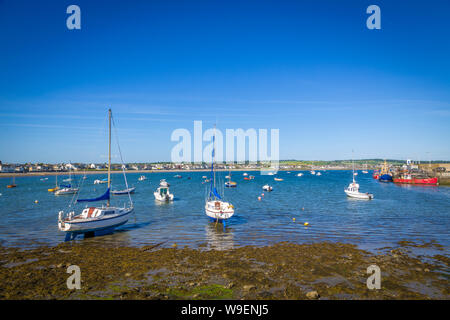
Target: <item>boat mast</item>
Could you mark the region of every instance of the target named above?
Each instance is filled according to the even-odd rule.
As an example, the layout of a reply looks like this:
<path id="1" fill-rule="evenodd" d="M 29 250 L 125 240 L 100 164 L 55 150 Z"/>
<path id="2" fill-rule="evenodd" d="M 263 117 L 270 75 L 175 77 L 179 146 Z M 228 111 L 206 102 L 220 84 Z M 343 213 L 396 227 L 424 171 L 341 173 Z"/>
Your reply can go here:
<path id="1" fill-rule="evenodd" d="M 355 183 L 355 179 L 354 176 L 355 178 L 354 169 L 354 164 L 353 149 L 352 151 L 352 175 L 353 183 Z"/>
<path id="2" fill-rule="evenodd" d="M 108 160 L 108 189 L 110 189 L 111 179 L 110 180 L 111 164 L 111 109 L 109 109 L 108 112 L 109 130 L 109 141 Z M 108 198 L 107 204 L 108 208 L 110 205 L 110 201 Z"/>

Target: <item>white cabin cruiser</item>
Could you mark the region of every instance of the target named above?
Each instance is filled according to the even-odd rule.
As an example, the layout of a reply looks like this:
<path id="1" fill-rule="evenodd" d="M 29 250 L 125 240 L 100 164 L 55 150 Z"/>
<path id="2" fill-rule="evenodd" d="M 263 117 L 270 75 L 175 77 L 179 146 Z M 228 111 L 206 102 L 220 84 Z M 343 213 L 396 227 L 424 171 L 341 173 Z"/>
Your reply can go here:
<path id="1" fill-rule="evenodd" d="M 352 161 L 352 177 L 353 181 L 349 185 L 344 191 L 347 195 L 349 197 L 360 199 L 369 200 L 373 199 L 373 194 L 359 192 L 359 185 L 355 180 L 355 176 L 358 174 L 354 172 L 354 167 L 353 158 Z"/>
<path id="2" fill-rule="evenodd" d="M 162 202 L 171 201 L 173 201 L 174 195 L 170 193 L 169 189 L 169 185 L 164 178 L 163 180 L 160 180 L 160 184 L 156 191 L 154 193 L 155 199 Z"/>
<path id="3" fill-rule="evenodd" d="M 348 197 L 370 200 L 373 199 L 373 194 L 359 192 L 359 184 L 354 181 L 356 180 L 353 180 L 353 182 L 349 184 L 349 186 L 344 190 Z"/>

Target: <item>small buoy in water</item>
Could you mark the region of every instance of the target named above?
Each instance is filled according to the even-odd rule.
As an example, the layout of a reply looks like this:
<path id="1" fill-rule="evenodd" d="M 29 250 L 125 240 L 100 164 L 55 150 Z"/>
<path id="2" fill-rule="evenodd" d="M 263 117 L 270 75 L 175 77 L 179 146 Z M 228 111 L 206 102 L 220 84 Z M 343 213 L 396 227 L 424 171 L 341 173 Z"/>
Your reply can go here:
<path id="1" fill-rule="evenodd" d="M 258 197 L 259 202 L 261 199 L 261 197 Z"/>
<path id="2" fill-rule="evenodd" d="M 296 220 L 296 218 L 293 218 L 294 223 Z"/>
<path id="3" fill-rule="evenodd" d="M 35 203 L 38 203 L 40 201 L 36 200 L 35 199 Z"/>
<path id="4" fill-rule="evenodd" d="M 304 207 L 302 207 L 302 211 L 304 211 Z"/>
<path id="5" fill-rule="evenodd" d="M 260 194 L 263 196 L 264 196 L 264 193 Z"/>
<path id="6" fill-rule="evenodd" d="M 306 222 L 305 221 L 304 226 L 308 226 L 309 224 L 310 223 Z"/>

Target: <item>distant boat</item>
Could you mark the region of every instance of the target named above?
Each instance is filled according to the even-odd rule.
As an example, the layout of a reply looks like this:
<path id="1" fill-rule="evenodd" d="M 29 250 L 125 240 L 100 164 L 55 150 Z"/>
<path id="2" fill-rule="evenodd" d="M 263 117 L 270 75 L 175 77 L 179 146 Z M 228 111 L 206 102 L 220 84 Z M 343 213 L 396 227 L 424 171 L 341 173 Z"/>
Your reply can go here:
<path id="1" fill-rule="evenodd" d="M 313 169 L 311 172 L 312 175 L 315 175 L 316 173 Z"/>
<path id="2" fill-rule="evenodd" d="M 56 190 L 54 192 L 55 195 L 61 195 L 72 194 L 76 194 L 79 190 L 79 188 L 75 188 L 73 187 L 69 184 L 70 185 L 62 185 Z M 65 182 L 74 180 L 71 177 L 71 170 L 69 166 L 69 177 L 70 178 L 62 180 Z"/>
<path id="3" fill-rule="evenodd" d="M 60 186 L 64 188 L 60 188 L 53 193 L 56 195 L 61 195 L 72 194 L 76 194 L 79 190 L 79 188 L 74 188 L 70 185 L 62 185 Z"/>
<path id="4" fill-rule="evenodd" d="M 281 178 L 274 178 L 275 181 L 283 181 L 283 179 Z"/>
<path id="5" fill-rule="evenodd" d="M 55 188 L 50 188 L 49 187 L 48 192 L 54 192 L 58 190 L 59 189 L 58 182 L 58 174 L 56 174 L 55 177 Z"/>
<path id="6" fill-rule="evenodd" d="M 138 181 L 143 181 L 147 179 L 147 177 L 143 175 L 141 175 L 138 179 Z"/>
<path id="7" fill-rule="evenodd" d="M 232 187 L 236 187 L 237 185 L 237 183 L 233 181 L 231 181 L 231 171 L 228 173 L 230 174 L 225 177 L 229 180 L 225 182 L 225 187 L 231 188 Z"/>
<path id="8" fill-rule="evenodd" d="M 108 179 L 101 179 L 103 180 L 96 179 L 94 182 L 94 184 L 103 184 L 108 183 Z"/>
<path id="9" fill-rule="evenodd" d="M 267 175 L 269 175 L 273 176 L 274 174 L 274 172 L 268 172 Z"/>
<path id="10" fill-rule="evenodd" d="M 298 173 L 297 176 L 301 177 L 302 175 L 303 177 L 303 173 Z"/>
<path id="11" fill-rule="evenodd" d="M 114 195 L 121 195 L 134 193 L 134 192 L 136 188 L 137 187 L 131 187 L 126 189 L 120 190 L 111 190 L 111 193 Z"/>
<path id="12" fill-rule="evenodd" d="M 180 175 L 175 175 L 174 178 L 182 178 L 182 176 Z"/>
<path id="13" fill-rule="evenodd" d="M 222 200 L 223 196 L 219 194 L 216 188 L 216 181 L 214 168 L 215 154 L 215 128 L 214 126 L 213 145 L 212 155 L 211 170 L 211 179 L 210 189 L 207 197 L 205 203 L 205 212 L 208 217 L 213 220 L 217 222 L 224 222 L 230 218 L 234 215 L 234 206 L 230 203 Z"/>
<path id="14" fill-rule="evenodd" d="M 243 176 L 248 176 L 248 174 L 247 173 L 243 173 Z"/>
<path id="15" fill-rule="evenodd" d="M 15 184 L 15 176 L 13 176 L 12 180 L 12 184 L 8 185 L 7 184 L 7 188 L 14 188 L 18 186 Z"/>
<path id="16" fill-rule="evenodd" d="M 352 177 L 353 181 L 349 185 L 344 191 L 347 195 L 349 197 L 360 199 L 370 200 L 373 199 L 373 194 L 359 192 L 359 185 L 355 180 L 354 167 L 353 158 L 352 160 Z"/>
<path id="17" fill-rule="evenodd" d="M 46 177 L 44 178 L 39 179 L 42 181 L 45 181 L 49 179 Z"/>
<path id="18" fill-rule="evenodd" d="M 155 192 L 154 193 L 155 199 L 162 202 L 171 201 L 173 200 L 174 196 L 174 195 L 170 193 L 169 189 L 169 185 L 164 178 L 160 182 L 159 186 Z"/>
<path id="19" fill-rule="evenodd" d="M 393 182 L 393 178 L 388 165 L 387 164 L 386 160 L 385 159 L 383 166 L 380 171 L 380 174 L 378 180 L 381 182 Z"/>
<path id="20" fill-rule="evenodd" d="M 244 177 L 244 180 L 253 180 L 255 177 L 253 175 L 249 175 L 251 176 Z"/>
<path id="21" fill-rule="evenodd" d="M 262 189 L 265 191 L 270 192 L 274 189 L 269 185 L 267 184 L 262 187 Z"/>
<path id="22" fill-rule="evenodd" d="M 317 176 L 321 176 L 322 175 L 321 172 L 319 172 L 315 175 Z"/>
<path id="23" fill-rule="evenodd" d="M 367 174 L 369 172 L 367 170 L 363 170 L 362 172 L 363 174 Z"/>

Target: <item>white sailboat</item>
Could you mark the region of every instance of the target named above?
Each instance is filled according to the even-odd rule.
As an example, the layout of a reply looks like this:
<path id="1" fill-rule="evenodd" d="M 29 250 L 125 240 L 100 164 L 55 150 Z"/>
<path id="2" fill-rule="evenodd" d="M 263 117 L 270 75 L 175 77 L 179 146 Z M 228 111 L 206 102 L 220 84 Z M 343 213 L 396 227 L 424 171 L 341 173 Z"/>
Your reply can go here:
<path id="1" fill-rule="evenodd" d="M 155 192 L 154 193 L 155 199 L 162 202 L 173 201 L 174 196 L 169 190 L 169 185 L 165 179 L 161 179 L 160 182 L 159 186 Z"/>
<path id="2" fill-rule="evenodd" d="M 359 192 L 359 185 L 355 180 L 355 176 L 353 160 L 352 158 L 352 167 L 353 167 L 352 171 L 352 175 L 353 181 L 349 185 L 344 191 L 347 195 L 349 197 L 360 199 L 369 200 L 373 199 L 373 194 Z"/>
<path id="3" fill-rule="evenodd" d="M 111 109 L 108 110 L 109 126 L 109 154 L 108 161 L 108 187 L 105 193 L 97 198 L 89 199 L 75 199 L 73 204 L 83 202 L 106 201 L 106 204 L 102 204 L 101 206 L 89 207 L 84 208 L 81 213 L 76 215 L 74 209 L 66 213 L 63 210 L 59 211 L 58 218 L 58 227 L 60 231 L 66 232 L 66 240 L 72 239 L 79 233 L 95 235 L 98 232 L 112 231 L 115 228 L 126 223 L 134 210 L 130 194 L 128 193 L 130 202 L 128 206 L 116 207 L 110 205 L 111 169 Z M 125 171 L 123 171 L 126 187 L 128 188 Z"/>
<path id="4" fill-rule="evenodd" d="M 55 195 L 59 195 L 76 194 L 79 190 L 79 188 L 72 187 L 71 183 L 67 185 L 60 185 L 60 187 L 56 190 L 54 192 Z M 67 179 L 62 180 L 66 182 L 68 181 L 70 182 L 74 180 L 72 179 L 71 174 L 71 166 L 69 166 L 69 178 Z"/>
<path id="5" fill-rule="evenodd" d="M 207 216 L 214 221 L 219 222 L 224 222 L 228 219 L 232 217 L 234 213 L 234 206 L 230 203 L 222 200 L 223 196 L 221 196 L 218 192 L 216 188 L 216 178 L 214 169 L 215 153 L 215 130 L 214 128 L 213 144 L 212 157 L 211 176 L 211 180 L 210 189 L 208 195 L 206 199 L 205 208 L 205 212 Z"/>

